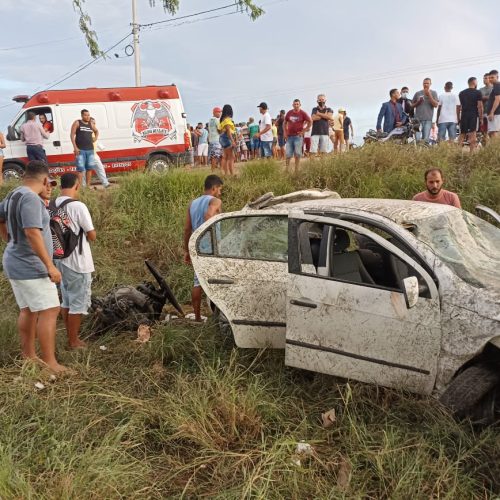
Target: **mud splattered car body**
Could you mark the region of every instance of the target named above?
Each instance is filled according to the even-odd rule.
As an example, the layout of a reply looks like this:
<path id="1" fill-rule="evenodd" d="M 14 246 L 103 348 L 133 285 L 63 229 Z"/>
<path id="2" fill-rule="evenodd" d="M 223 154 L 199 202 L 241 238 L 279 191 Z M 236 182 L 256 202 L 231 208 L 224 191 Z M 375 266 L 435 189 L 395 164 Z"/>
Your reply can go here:
<path id="1" fill-rule="evenodd" d="M 401 200 L 341 199 L 335 193 L 299 192 L 280 199 L 270 197 L 236 212 L 219 215 L 206 223 L 195 232 L 190 241 L 191 259 L 201 285 L 211 301 L 228 321 L 237 346 L 251 348 L 268 346 L 286 349 L 285 362 L 291 366 L 425 394 L 442 393 L 458 373 L 487 353 L 494 370 L 500 370 L 496 362 L 500 361 L 500 229 L 467 212 L 449 206 Z"/>

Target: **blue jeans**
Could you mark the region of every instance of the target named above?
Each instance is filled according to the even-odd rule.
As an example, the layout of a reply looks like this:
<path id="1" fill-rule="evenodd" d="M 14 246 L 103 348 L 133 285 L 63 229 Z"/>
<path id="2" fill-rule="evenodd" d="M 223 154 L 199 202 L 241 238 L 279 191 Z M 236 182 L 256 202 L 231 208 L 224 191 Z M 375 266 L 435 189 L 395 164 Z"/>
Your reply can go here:
<path id="1" fill-rule="evenodd" d="M 448 139 L 451 141 L 455 141 L 457 134 L 457 124 L 454 122 L 446 122 L 438 124 L 438 141 L 442 141 L 446 139 L 446 134 L 448 134 Z"/>
<path id="2" fill-rule="evenodd" d="M 261 153 L 261 157 L 266 158 L 270 158 L 272 155 L 272 147 L 273 141 L 262 141 L 261 139 L 260 143 Z"/>
<path id="3" fill-rule="evenodd" d="M 258 151 L 260 148 L 260 139 L 258 138 L 252 138 L 250 142 L 251 142 L 251 151 Z"/>
<path id="4" fill-rule="evenodd" d="M 302 156 L 303 142 L 303 136 L 288 136 L 286 144 L 286 157 L 291 158 L 294 156 L 299 158 Z"/>
<path id="5" fill-rule="evenodd" d="M 79 172 L 83 172 L 95 169 L 96 165 L 95 154 L 93 149 L 91 150 L 81 150 L 76 158 L 76 170 Z"/>
<path id="6" fill-rule="evenodd" d="M 432 125 L 432 120 L 421 120 L 420 123 L 421 127 L 419 135 L 420 135 L 420 139 L 427 142 L 429 141 L 430 133 Z"/>
<path id="7" fill-rule="evenodd" d="M 47 160 L 46 154 L 44 148 L 40 145 L 28 145 L 26 146 L 27 150 L 27 155 L 29 160 L 40 160 L 46 162 L 44 163 L 48 163 Z"/>

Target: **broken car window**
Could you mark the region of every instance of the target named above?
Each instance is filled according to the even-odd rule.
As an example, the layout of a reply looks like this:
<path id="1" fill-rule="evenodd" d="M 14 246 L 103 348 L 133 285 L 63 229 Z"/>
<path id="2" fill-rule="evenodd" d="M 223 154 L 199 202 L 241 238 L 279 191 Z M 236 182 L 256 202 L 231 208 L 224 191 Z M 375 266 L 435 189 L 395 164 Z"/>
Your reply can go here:
<path id="1" fill-rule="evenodd" d="M 253 259 L 286 262 L 288 257 L 288 220 L 286 216 L 250 216 L 246 217 L 232 217 L 218 221 L 215 225 L 216 253 L 217 257 L 228 257 L 246 259 Z"/>

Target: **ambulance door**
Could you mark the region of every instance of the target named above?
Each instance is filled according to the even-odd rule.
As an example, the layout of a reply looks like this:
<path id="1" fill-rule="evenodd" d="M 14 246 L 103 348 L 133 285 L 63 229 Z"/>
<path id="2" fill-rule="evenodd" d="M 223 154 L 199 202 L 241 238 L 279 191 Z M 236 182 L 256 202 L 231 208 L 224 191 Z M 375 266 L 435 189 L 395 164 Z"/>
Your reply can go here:
<path id="1" fill-rule="evenodd" d="M 48 139 L 44 139 L 42 144 L 46 153 L 49 165 L 60 161 L 61 150 L 60 133 L 60 129 L 55 118 L 55 106 L 49 105 L 31 108 L 23 111 L 14 122 L 7 137 L 11 150 L 11 158 L 27 158 L 26 148 L 26 144 L 21 141 L 21 136 L 20 131 L 21 127 L 27 120 L 27 113 L 33 111 L 37 115 L 35 119 L 38 123 L 41 121 L 40 116 L 43 115 L 46 117 L 48 126 L 46 125 L 50 135 Z"/>

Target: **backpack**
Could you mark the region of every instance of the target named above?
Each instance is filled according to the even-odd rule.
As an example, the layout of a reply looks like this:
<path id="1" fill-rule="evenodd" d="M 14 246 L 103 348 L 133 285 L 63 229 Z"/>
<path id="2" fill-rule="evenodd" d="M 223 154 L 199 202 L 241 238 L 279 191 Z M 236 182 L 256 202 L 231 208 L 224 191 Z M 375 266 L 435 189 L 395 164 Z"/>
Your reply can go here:
<path id="1" fill-rule="evenodd" d="M 71 228 L 71 220 L 65 208 L 66 205 L 77 200 L 71 199 L 65 199 L 58 207 L 54 200 L 50 200 L 48 208 L 50 219 L 50 227 L 53 245 L 53 260 L 64 259 L 73 253 L 77 246 L 79 247 L 79 254 L 82 254 L 83 236 L 85 232 L 81 228 L 79 234 L 75 234 Z"/>

